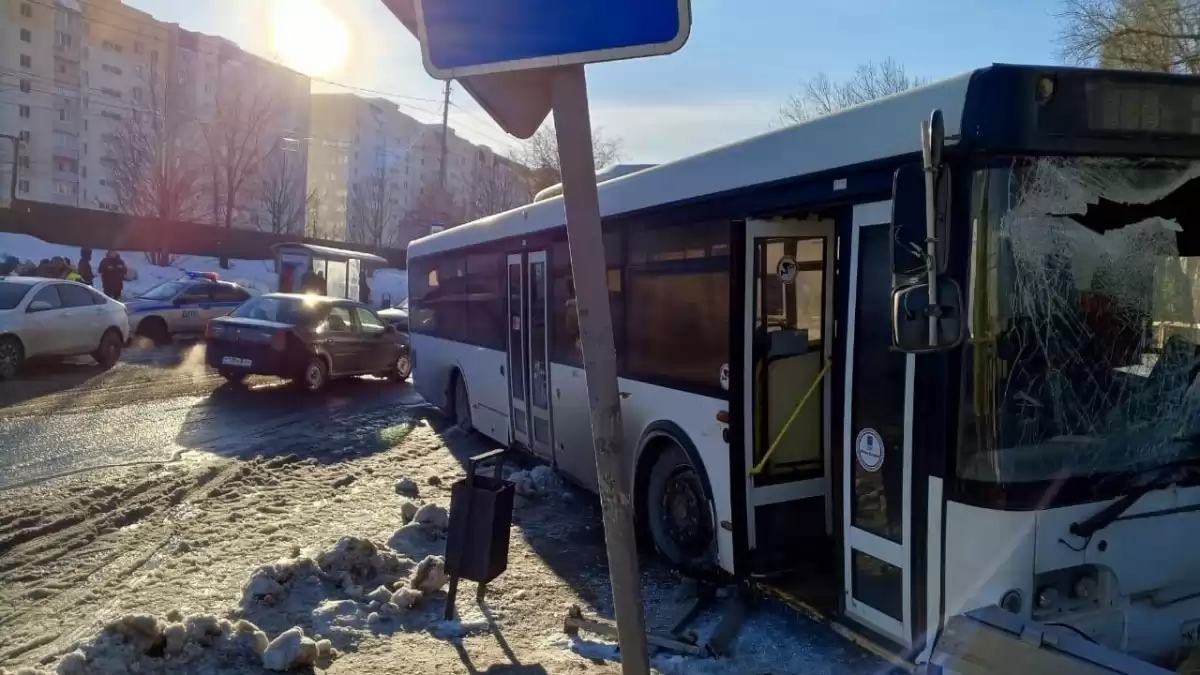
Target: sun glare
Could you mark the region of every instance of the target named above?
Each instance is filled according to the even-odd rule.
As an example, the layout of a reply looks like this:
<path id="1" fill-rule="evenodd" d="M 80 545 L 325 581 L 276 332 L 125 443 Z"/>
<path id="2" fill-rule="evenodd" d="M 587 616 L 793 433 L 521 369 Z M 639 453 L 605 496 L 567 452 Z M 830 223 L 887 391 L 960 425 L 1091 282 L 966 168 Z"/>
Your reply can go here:
<path id="1" fill-rule="evenodd" d="M 279 58 L 286 66 L 311 76 L 327 75 L 337 70 L 347 58 L 349 50 L 349 36 L 347 26 L 340 16 L 328 6 L 324 0 L 273 0 L 271 12 L 272 45 Z"/>

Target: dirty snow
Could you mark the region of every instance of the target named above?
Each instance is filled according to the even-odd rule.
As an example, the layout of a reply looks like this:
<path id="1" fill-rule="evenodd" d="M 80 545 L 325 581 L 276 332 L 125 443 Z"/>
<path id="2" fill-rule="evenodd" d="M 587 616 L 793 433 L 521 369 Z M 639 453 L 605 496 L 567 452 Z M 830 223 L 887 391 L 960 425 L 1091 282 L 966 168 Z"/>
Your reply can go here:
<path id="1" fill-rule="evenodd" d="M 568 607 L 581 604 L 589 615 L 611 616 L 599 506 L 592 497 L 577 493 L 574 508 L 565 511 L 549 500 L 530 500 L 515 510 L 508 571 L 488 586 L 484 604 L 476 604 L 474 583 L 462 583 L 453 622 L 444 622 L 446 594 L 444 513 L 453 481 L 462 478 L 464 458 L 486 449 L 471 435 L 444 437 L 421 421 L 389 449 L 340 454 L 324 462 L 287 455 L 239 461 L 209 457 L 81 475 L 0 493 L 0 668 L 83 674 L 130 672 L 180 675 L 293 672 L 414 674 L 498 671 L 518 663 L 553 673 L 581 671 L 615 674 L 620 670 L 611 649 L 596 663 L 580 655 L 584 644 L 604 644 L 587 636 L 568 641 L 560 632 Z M 749 619 L 737 656 L 720 661 L 656 656 L 661 673 L 876 673 L 881 665 L 823 629 L 770 608 Z M 652 558 L 643 562 L 648 619 L 659 628 L 676 609 L 673 599 L 680 580 Z M 445 477 L 445 486 L 430 486 L 409 503 L 435 518 L 402 526 L 402 503 L 394 493 L 397 478 L 432 473 Z M 357 479 L 339 488 L 333 485 L 348 474 Z"/>

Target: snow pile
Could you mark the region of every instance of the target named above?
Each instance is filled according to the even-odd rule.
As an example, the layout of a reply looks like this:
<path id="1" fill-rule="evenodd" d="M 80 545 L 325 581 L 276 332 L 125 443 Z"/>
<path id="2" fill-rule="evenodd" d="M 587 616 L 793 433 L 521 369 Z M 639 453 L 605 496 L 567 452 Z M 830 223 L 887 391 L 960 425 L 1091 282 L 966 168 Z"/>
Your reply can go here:
<path id="1" fill-rule="evenodd" d="M 419 562 L 410 584 L 411 588 L 420 591 L 425 594 L 431 594 L 441 590 L 448 583 L 449 578 L 446 572 L 444 558 L 440 556 L 430 556 Z"/>
<path id="2" fill-rule="evenodd" d="M 343 537 L 333 548 L 320 554 L 317 558 L 303 557 L 293 560 L 283 560 L 258 567 L 243 587 L 243 606 L 254 604 L 274 608 L 284 603 L 296 583 L 303 581 L 311 585 L 329 582 L 339 587 L 351 598 L 364 597 L 364 588 L 393 584 L 407 574 L 412 567 L 411 561 L 386 550 L 381 550 L 371 541 L 354 537 Z"/>
<path id="3" fill-rule="evenodd" d="M 515 472 L 509 476 L 508 480 L 514 483 L 516 492 L 520 496 L 532 499 L 551 496 L 562 490 L 562 482 L 552 468 L 546 465 L 540 465 L 530 470 L 524 470 Z"/>
<path id="4" fill-rule="evenodd" d="M 418 524 L 439 530 L 447 530 L 449 527 L 449 514 L 445 508 L 436 504 L 429 503 L 420 507 L 415 513 L 412 520 Z"/>
<path id="5" fill-rule="evenodd" d="M 184 617 L 179 612 L 171 612 L 166 618 L 142 613 L 128 615 L 106 625 L 97 636 L 63 657 L 57 668 L 58 675 L 90 675 L 94 673 L 176 673 L 186 668 L 207 670 L 217 665 L 245 669 L 252 668 L 268 644 L 265 633 L 249 622 L 239 621 L 236 625 L 229 620 L 201 614 Z"/>
<path id="6" fill-rule="evenodd" d="M 402 522 L 407 523 L 405 524 L 412 522 L 418 510 L 418 506 L 412 501 L 405 500 L 401 504 L 400 510 L 401 514 Z"/>
<path id="7" fill-rule="evenodd" d="M 397 494 L 413 497 L 418 496 L 419 490 L 415 481 L 408 477 L 404 477 L 396 481 L 395 490 Z"/>
<path id="8" fill-rule="evenodd" d="M 265 669 L 276 671 L 286 671 L 298 666 L 309 666 L 324 658 L 328 658 L 332 652 L 332 642 L 326 639 L 315 641 L 305 636 L 302 628 L 298 626 L 283 633 L 270 643 L 262 653 L 262 664 Z"/>
<path id="9" fill-rule="evenodd" d="M 338 582 L 347 595 L 353 598 L 359 598 L 365 595 L 363 588 L 394 584 L 406 575 L 411 568 L 411 561 L 386 550 L 381 550 L 370 540 L 353 537 L 343 537 L 337 543 L 334 548 L 319 555 L 316 562 L 328 578 Z"/>

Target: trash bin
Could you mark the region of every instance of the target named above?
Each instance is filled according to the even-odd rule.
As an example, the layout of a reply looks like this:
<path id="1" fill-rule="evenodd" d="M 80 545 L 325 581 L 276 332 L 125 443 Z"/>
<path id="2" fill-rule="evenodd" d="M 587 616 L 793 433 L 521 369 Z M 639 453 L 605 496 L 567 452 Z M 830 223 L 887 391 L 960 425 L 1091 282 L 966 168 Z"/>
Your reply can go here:
<path id="1" fill-rule="evenodd" d="M 472 474 L 452 486 L 449 533 L 447 543 L 446 570 L 449 575 L 485 584 L 502 574 L 507 567 L 515 488 L 511 482 L 491 477 Z"/>

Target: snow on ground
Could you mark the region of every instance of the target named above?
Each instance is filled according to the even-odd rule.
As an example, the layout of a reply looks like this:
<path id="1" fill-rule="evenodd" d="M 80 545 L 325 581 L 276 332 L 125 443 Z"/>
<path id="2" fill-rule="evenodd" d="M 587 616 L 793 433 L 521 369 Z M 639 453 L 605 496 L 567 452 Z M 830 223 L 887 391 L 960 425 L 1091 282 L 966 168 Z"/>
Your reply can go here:
<path id="1" fill-rule="evenodd" d="M 125 283 L 125 295 L 130 298 L 160 283 L 178 278 L 183 271 L 202 272 L 215 272 L 224 280 L 239 284 L 259 294 L 277 291 L 278 285 L 273 260 L 252 260 L 230 259 L 230 269 L 221 269 L 218 258 L 212 257 L 183 255 L 177 257 L 170 267 L 152 265 L 143 251 L 120 251 L 121 256 L 132 270 L 136 270 L 136 277 Z M 11 255 L 23 261 L 29 260 L 35 263 L 45 258 L 64 257 L 76 265 L 80 254 L 79 247 L 48 243 L 30 235 L 0 232 L 0 260 Z M 407 271 L 388 268 L 376 270 L 367 281 L 372 290 L 372 303 L 377 305 L 384 292 L 389 293 L 394 304 L 407 297 Z M 92 257 L 93 271 L 98 270 L 98 265 L 107 252 L 102 249 L 94 249 Z M 99 288 L 98 276 L 95 287 Z"/>
<path id="2" fill-rule="evenodd" d="M 612 616 L 598 501 L 538 469 L 508 468 L 507 476 L 530 488 L 517 498 L 507 571 L 488 586 L 485 602 L 476 604 L 474 583 L 461 585 L 455 620 L 445 622 L 445 518 L 452 484 L 462 477 L 465 458 L 486 449 L 478 439 L 455 430 L 442 434 L 414 407 L 411 421 L 373 433 L 388 442 L 365 449 L 260 457 L 241 461 L 190 453 L 167 463 L 92 472 L 0 493 L 0 671 L 90 675 L 124 673 L 267 673 L 279 668 L 340 674 L 388 673 L 422 675 L 447 672 L 619 673 L 618 653 L 610 642 L 585 633 L 571 638 L 561 632 L 568 607 L 580 604 L 587 616 Z M 882 664 L 816 625 L 766 605 L 746 622 L 735 657 L 702 660 L 659 652 L 653 666 L 662 674 L 883 673 Z M 653 558 L 643 558 L 644 594 L 651 626 L 662 630 L 676 610 L 684 583 Z M 717 618 L 710 612 L 699 627 L 702 637 Z M 395 486 L 401 477 L 411 479 L 401 496 Z"/>

